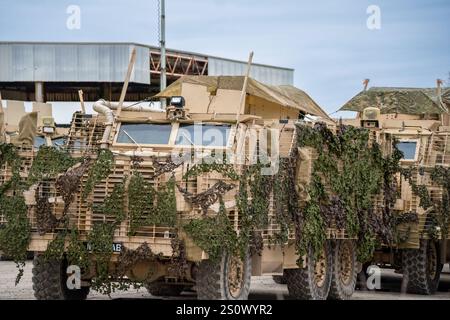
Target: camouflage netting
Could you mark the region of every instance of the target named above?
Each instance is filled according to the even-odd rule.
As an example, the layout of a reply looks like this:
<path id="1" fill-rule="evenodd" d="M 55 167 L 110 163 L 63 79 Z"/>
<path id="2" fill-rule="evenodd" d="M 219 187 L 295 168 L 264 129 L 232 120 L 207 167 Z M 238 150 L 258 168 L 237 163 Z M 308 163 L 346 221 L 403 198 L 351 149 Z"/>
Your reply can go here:
<path id="1" fill-rule="evenodd" d="M 4 113 L 0 111 L 0 142 L 1 142 L 3 138 L 3 134 L 5 129 L 4 128 Z"/>
<path id="2" fill-rule="evenodd" d="M 354 111 L 361 112 L 368 107 L 379 107 L 383 114 L 395 113 L 419 115 L 422 114 L 440 114 L 446 112 L 446 108 L 440 103 L 436 88 L 427 89 L 405 88 L 381 88 L 375 87 L 360 93 L 343 106 L 339 111 Z M 450 102 L 450 89 L 444 90 L 443 96 Z"/>
<path id="3" fill-rule="evenodd" d="M 36 112 L 32 112 L 22 117 L 19 123 L 19 131 L 18 142 L 19 144 L 23 144 L 32 145 L 34 142 L 35 137 L 37 133 L 37 123 L 38 113 Z"/>
<path id="4" fill-rule="evenodd" d="M 324 110 L 307 94 L 303 91 L 295 87 L 287 85 L 281 86 L 273 86 L 263 84 L 249 77 L 247 90 L 247 94 L 267 100 L 285 107 L 297 109 L 303 111 L 307 114 L 321 117 L 325 119 L 330 119 Z M 155 97 L 168 97 L 181 95 L 182 84 L 187 83 L 205 86 L 209 92 L 213 93 L 218 89 L 242 91 L 245 76 L 186 76 L 181 78 L 172 84 Z"/>
<path id="5" fill-rule="evenodd" d="M 442 97 L 443 102 L 447 104 L 448 108 L 450 108 L 450 88 L 449 88 L 443 92 Z"/>

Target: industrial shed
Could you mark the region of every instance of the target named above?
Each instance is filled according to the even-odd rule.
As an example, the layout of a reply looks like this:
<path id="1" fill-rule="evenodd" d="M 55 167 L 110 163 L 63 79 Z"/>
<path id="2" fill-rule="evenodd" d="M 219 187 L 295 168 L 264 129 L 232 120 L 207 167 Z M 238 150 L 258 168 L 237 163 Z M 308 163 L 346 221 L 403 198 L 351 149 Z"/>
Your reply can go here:
<path id="1" fill-rule="evenodd" d="M 160 54 L 159 47 L 133 43 L 82 43 L 16 42 L 0 42 L 0 90 L 4 99 L 28 101 L 78 101 L 78 89 L 83 89 L 85 101 L 94 101 L 100 98 L 111 100 L 118 100 L 123 80 L 125 76 L 131 51 L 136 48 L 136 64 L 132 75 L 126 101 L 138 101 L 159 92 L 160 64 Z M 216 75 L 240 76 L 245 74 L 246 62 L 178 50 L 169 49 L 166 57 L 168 85 L 172 83 L 181 77 L 187 75 L 195 76 Z M 258 64 L 253 64 L 251 75 L 254 79 L 268 85 L 293 85 L 294 69 Z"/>

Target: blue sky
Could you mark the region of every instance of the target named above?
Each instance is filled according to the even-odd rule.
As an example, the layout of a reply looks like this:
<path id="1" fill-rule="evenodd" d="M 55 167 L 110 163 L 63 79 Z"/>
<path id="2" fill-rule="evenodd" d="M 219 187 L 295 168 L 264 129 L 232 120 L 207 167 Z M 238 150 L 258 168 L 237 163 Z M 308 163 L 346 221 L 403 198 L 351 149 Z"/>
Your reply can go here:
<path id="1" fill-rule="evenodd" d="M 262 0 L 167 0 L 167 47 L 244 60 L 252 49 L 255 53 L 255 62 L 295 68 L 295 85 L 305 90 L 328 112 L 333 112 L 362 89 L 362 80 L 370 77 L 372 86 L 404 86 L 433 87 L 437 78 L 448 80 L 450 69 L 450 0 L 346 0 L 334 1 Z M 0 41 L 112 41 L 157 44 L 157 0 L 39 0 L 0 0 Z M 78 5 L 81 9 L 81 30 L 70 30 L 66 28 L 67 15 L 66 10 L 69 5 Z M 365 24 L 369 16 L 366 12 L 368 5 L 378 5 L 381 10 L 381 30 L 369 30 Z"/>

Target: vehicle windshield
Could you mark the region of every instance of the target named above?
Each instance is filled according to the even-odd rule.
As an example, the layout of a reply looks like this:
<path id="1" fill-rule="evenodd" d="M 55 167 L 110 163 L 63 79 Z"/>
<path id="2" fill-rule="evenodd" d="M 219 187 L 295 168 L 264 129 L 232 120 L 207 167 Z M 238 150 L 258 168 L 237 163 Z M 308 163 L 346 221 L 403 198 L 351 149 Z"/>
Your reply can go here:
<path id="1" fill-rule="evenodd" d="M 198 124 L 182 124 L 179 128 L 176 140 L 176 146 L 195 146 L 218 147 L 226 147 L 229 139 L 231 126 L 229 125 L 220 125 Z"/>
<path id="2" fill-rule="evenodd" d="M 42 146 L 45 146 L 46 142 L 44 137 L 40 136 L 36 136 L 34 140 L 34 148 L 38 149 Z M 61 147 L 64 146 L 66 141 L 64 137 L 62 137 L 58 138 L 52 139 L 53 146 L 57 147 Z"/>
<path id="3" fill-rule="evenodd" d="M 415 160 L 416 156 L 417 142 L 412 141 L 409 141 L 405 142 L 401 142 L 397 143 L 397 147 L 403 154 L 403 160 Z"/>
<path id="4" fill-rule="evenodd" d="M 134 144 L 132 143 L 142 144 L 161 145 L 168 144 L 172 128 L 171 124 L 131 124 L 123 123 L 120 127 L 120 131 L 117 139 L 117 143 Z"/>

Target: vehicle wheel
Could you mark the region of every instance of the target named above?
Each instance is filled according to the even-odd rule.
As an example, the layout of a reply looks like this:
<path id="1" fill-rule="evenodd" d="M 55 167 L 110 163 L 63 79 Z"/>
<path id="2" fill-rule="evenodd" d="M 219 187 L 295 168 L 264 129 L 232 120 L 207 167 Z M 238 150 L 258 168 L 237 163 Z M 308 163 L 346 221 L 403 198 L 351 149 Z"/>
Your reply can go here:
<path id="1" fill-rule="evenodd" d="M 369 267 L 373 264 L 371 263 L 364 263 L 360 272 L 358 273 L 357 278 L 357 283 L 356 285 L 359 290 L 368 290 L 367 283 L 368 277 L 369 279 L 369 272 L 368 274 Z"/>
<path id="2" fill-rule="evenodd" d="M 12 259 L 10 257 L 6 256 L 0 252 L 0 261 L 11 261 Z"/>
<path id="3" fill-rule="evenodd" d="M 316 259 L 314 252 L 310 249 L 306 258 L 306 267 L 297 269 L 286 269 L 284 272 L 287 285 L 290 296 L 295 299 L 306 300 L 326 300 L 330 291 L 331 279 L 332 252 L 328 241 Z"/>
<path id="4" fill-rule="evenodd" d="M 272 276 L 274 282 L 278 284 L 283 284 L 283 285 L 287 284 L 284 273 L 282 276 L 278 275 L 276 275 Z"/>
<path id="5" fill-rule="evenodd" d="M 407 249 L 403 250 L 403 269 L 404 271 L 402 288 L 406 288 L 406 292 L 410 293 L 426 295 L 430 295 L 435 293 L 438 287 L 443 266 L 440 262 L 440 252 L 438 243 L 431 240 L 421 240 L 420 247 L 419 249 Z"/>
<path id="6" fill-rule="evenodd" d="M 251 264 L 251 259 L 248 253 L 244 259 L 228 254 L 223 255 L 219 262 L 215 262 L 208 260 L 202 261 L 199 266 L 196 285 L 197 295 L 199 300 L 247 300 L 249 295 L 252 269 Z"/>
<path id="7" fill-rule="evenodd" d="M 339 300 L 347 300 L 351 298 L 355 290 L 358 274 L 356 256 L 356 250 L 354 241 L 350 240 L 338 240 L 333 243 L 333 252 L 332 275 L 331 286 L 329 296 L 330 299 Z"/>
<path id="8" fill-rule="evenodd" d="M 176 296 L 180 296 L 184 289 L 184 285 L 174 285 L 163 283 L 157 282 L 153 282 L 145 285 L 146 288 L 150 294 L 156 297 L 170 296 L 174 297 Z"/>
<path id="9" fill-rule="evenodd" d="M 89 293 L 89 287 L 83 287 L 78 290 L 69 290 L 67 287 L 67 276 L 66 272 L 67 264 L 66 260 L 60 261 L 48 261 L 41 255 L 35 257 L 33 261 L 32 279 L 34 295 L 39 300 L 85 300 Z"/>

